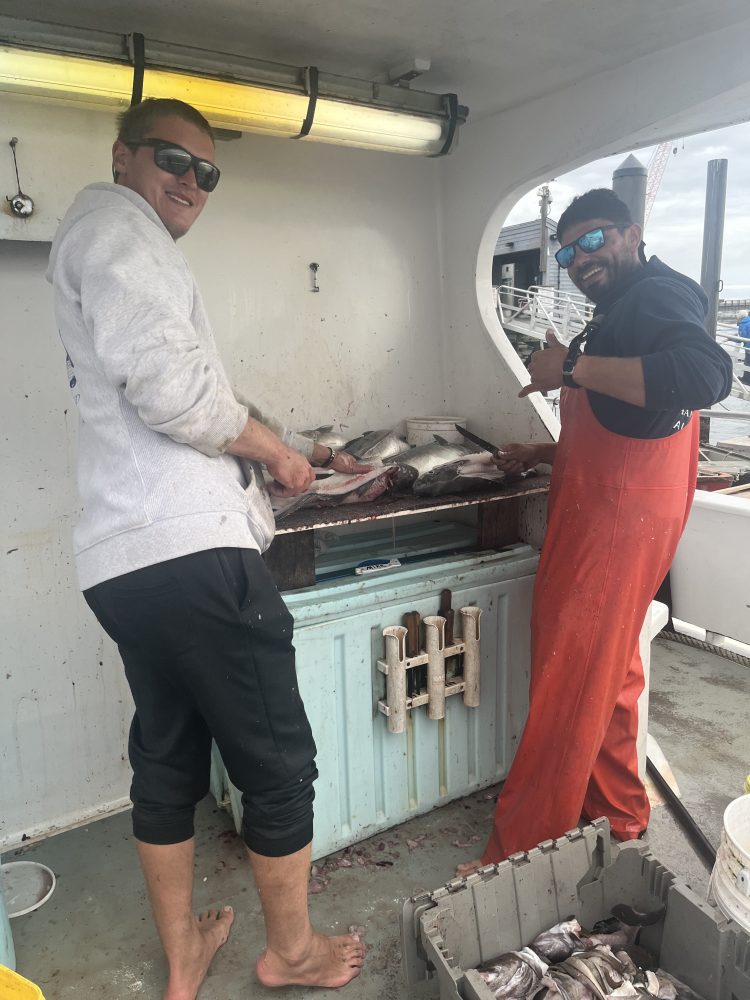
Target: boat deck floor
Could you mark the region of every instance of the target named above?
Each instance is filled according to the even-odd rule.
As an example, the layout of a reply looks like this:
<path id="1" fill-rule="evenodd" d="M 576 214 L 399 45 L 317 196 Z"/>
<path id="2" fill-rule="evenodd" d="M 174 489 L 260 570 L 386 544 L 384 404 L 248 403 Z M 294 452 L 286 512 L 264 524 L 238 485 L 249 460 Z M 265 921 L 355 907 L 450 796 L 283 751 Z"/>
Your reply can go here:
<path id="1" fill-rule="evenodd" d="M 313 920 L 319 929 L 338 934 L 352 925 L 362 927 L 369 952 L 363 975 L 343 992 L 294 988 L 268 991 L 254 978 L 254 960 L 265 943 L 260 907 L 240 839 L 236 838 L 230 816 L 208 799 L 201 804 L 197 818 L 195 885 L 196 909 L 232 904 L 236 917 L 230 940 L 219 953 L 200 994 L 201 1000 L 241 1000 L 277 995 L 294 1000 L 342 995 L 364 1000 L 418 1000 L 435 995 L 436 986 L 430 980 L 409 989 L 402 979 L 398 916 L 401 900 L 420 889 L 434 889 L 452 877 L 456 864 L 477 855 L 489 830 L 497 788 L 477 793 L 404 824 L 350 849 L 351 866 L 333 869 L 324 891 L 310 897 Z M 40 985 L 47 1000 L 132 1000 L 161 1000 L 166 970 L 151 919 L 132 840 L 129 814 L 119 814 L 23 849 L 24 859 L 42 861 L 54 870 L 59 881 L 51 898 L 37 911 L 11 921 L 19 971 Z M 664 752 L 679 783 L 683 800 L 709 839 L 718 846 L 724 807 L 742 792 L 745 776 L 750 770 L 750 668 L 678 643 L 657 640 L 653 645 L 650 729 Z M 665 806 L 654 809 L 647 839 L 655 856 L 704 897 L 709 875 Z"/>

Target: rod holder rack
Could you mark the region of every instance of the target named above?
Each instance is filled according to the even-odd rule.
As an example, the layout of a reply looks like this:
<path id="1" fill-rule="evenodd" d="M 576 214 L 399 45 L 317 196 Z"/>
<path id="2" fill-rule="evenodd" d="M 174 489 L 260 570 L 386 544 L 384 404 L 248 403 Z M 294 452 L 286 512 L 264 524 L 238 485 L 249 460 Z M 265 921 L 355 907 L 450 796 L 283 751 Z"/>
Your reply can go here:
<path id="1" fill-rule="evenodd" d="M 454 695 L 463 694 L 464 705 L 471 708 L 479 707 L 480 633 L 481 609 L 471 606 L 459 609 L 464 638 L 446 647 L 444 642 L 446 618 L 439 616 L 428 616 L 422 619 L 425 631 L 425 648 L 417 656 L 407 657 L 405 653 L 406 628 L 402 626 L 389 626 L 383 630 L 385 645 L 385 659 L 377 659 L 377 667 L 386 677 L 386 701 L 378 700 L 378 710 L 387 717 L 389 733 L 401 733 L 405 731 L 407 712 L 427 704 L 429 718 L 435 720 L 445 718 L 445 699 Z M 427 665 L 427 690 L 408 697 L 406 671 Z M 462 657 L 462 674 L 456 679 L 446 680 L 446 661 L 457 656 Z"/>

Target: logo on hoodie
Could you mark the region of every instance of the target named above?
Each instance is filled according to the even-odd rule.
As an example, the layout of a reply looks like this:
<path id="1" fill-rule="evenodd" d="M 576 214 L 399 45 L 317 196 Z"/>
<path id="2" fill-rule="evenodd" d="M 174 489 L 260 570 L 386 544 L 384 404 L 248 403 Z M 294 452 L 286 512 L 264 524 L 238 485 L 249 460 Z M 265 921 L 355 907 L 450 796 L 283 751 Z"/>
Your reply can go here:
<path id="1" fill-rule="evenodd" d="M 676 432 L 683 429 L 689 422 L 692 415 L 692 411 L 688 409 L 681 409 L 672 427 L 672 431 Z"/>

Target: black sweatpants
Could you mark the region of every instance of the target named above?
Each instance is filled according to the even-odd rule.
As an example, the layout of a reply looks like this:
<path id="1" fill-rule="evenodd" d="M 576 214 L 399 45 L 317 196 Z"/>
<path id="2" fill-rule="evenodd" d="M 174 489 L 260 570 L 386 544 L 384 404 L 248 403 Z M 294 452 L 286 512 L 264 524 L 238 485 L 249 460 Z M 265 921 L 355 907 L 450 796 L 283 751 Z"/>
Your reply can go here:
<path id="1" fill-rule="evenodd" d="M 83 595 L 104 629 L 118 645 L 136 707 L 128 744 L 132 769 L 133 830 L 138 840 L 154 844 L 180 843 L 193 835 L 194 808 L 209 790 L 211 738 L 215 738 L 230 778 L 243 795 L 243 836 L 251 851 L 274 858 L 298 851 L 312 840 L 316 748 L 297 685 L 292 635 L 294 623 L 260 555 L 255 550 L 226 548 L 203 551 L 141 569 L 90 588 Z"/>

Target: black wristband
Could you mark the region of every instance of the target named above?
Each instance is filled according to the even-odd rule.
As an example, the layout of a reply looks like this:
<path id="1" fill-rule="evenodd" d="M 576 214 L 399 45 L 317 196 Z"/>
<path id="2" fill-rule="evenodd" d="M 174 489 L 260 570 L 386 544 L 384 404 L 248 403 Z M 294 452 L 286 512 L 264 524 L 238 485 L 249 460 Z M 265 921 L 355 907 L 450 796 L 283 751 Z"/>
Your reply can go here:
<path id="1" fill-rule="evenodd" d="M 321 463 L 320 467 L 325 468 L 329 467 L 335 459 L 336 453 L 332 447 L 328 446 L 330 454 L 327 459 Z"/>
<path id="2" fill-rule="evenodd" d="M 562 383 L 567 387 L 576 389 L 582 387 L 573 379 L 573 372 L 577 362 L 581 355 L 580 351 L 571 347 L 563 363 L 562 370 Z"/>

